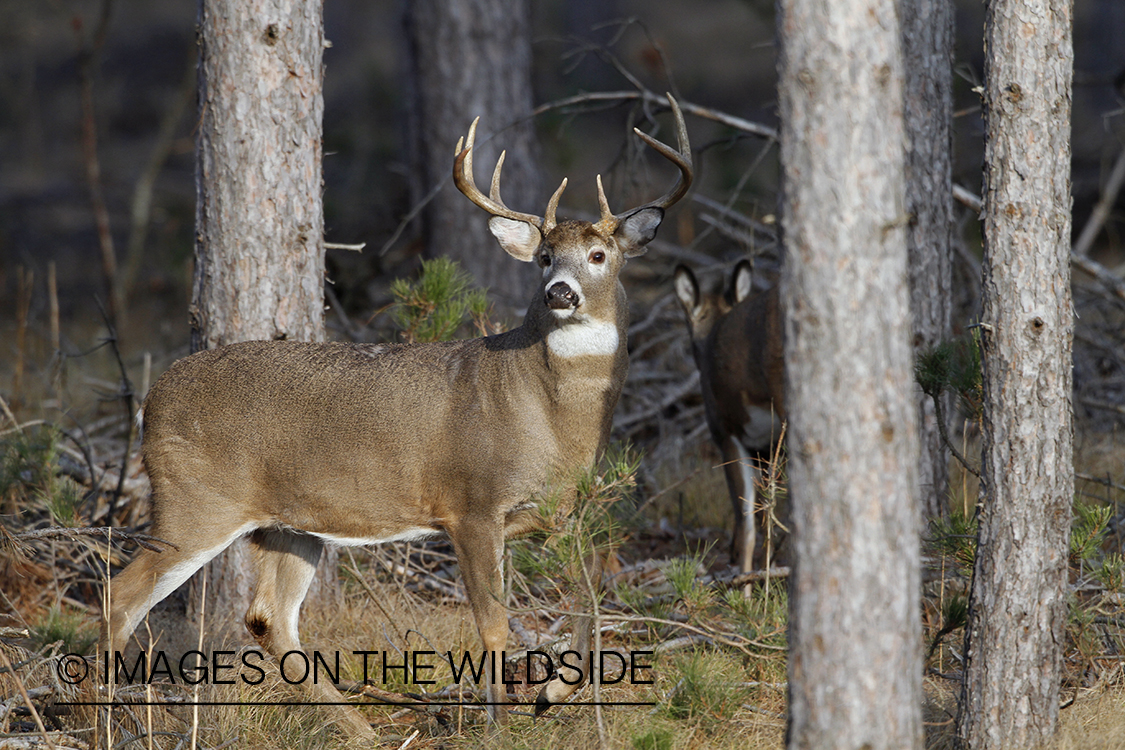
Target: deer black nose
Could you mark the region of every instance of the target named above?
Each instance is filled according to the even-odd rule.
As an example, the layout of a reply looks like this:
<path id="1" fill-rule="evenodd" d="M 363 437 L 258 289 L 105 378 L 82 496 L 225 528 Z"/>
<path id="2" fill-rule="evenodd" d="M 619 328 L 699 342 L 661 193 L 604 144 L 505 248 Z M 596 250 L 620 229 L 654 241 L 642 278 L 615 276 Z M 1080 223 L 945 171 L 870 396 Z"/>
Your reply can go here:
<path id="1" fill-rule="evenodd" d="M 579 302 L 578 294 L 565 282 L 559 281 L 550 286 L 545 295 L 545 302 L 550 309 L 555 309 L 559 310 L 578 306 Z"/>

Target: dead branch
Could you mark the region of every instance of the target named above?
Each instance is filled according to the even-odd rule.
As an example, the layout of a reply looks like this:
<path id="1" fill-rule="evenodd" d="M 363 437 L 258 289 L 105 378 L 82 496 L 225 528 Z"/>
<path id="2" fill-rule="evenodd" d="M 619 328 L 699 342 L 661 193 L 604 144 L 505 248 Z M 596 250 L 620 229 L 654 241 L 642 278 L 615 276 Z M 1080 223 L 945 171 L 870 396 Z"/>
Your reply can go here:
<path id="1" fill-rule="evenodd" d="M 99 55 L 105 43 L 112 9 L 112 0 L 103 0 L 97 25 L 89 43 L 83 36 L 81 24 L 75 24 L 75 32 L 78 38 L 78 70 L 80 86 L 81 114 L 81 138 L 87 183 L 90 194 L 109 297 L 110 316 L 116 320 L 124 315 L 124 297 L 119 276 L 108 211 L 103 192 L 100 161 L 98 155 L 94 89 L 94 73 Z"/>
<path id="2" fill-rule="evenodd" d="M 737 588 L 753 582 L 776 578 L 779 579 L 788 578 L 791 573 L 791 569 L 787 566 L 782 566 L 763 570 L 758 570 L 748 571 L 732 577 L 728 580 L 720 580 L 716 578 L 715 583 L 728 588 Z"/>
<path id="3" fill-rule="evenodd" d="M 1073 251 L 1077 256 L 1086 257 L 1093 245 L 1095 239 L 1107 220 L 1125 181 L 1125 148 L 1118 155 L 1102 193 L 1078 239 L 1074 244 Z"/>
<path id="4" fill-rule="evenodd" d="M 52 539 L 74 539 L 93 536 L 102 537 L 111 541 L 118 538 L 132 542 L 145 549 L 156 552 L 162 552 L 160 545 L 177 549 L 176 545 L 160 538 L 112 527 L 81 527 L 77 528 L 59 527 L 46 528 L 12 534 L 9 536 L 19 542 Z"/>
<path id="5" fill-rule="evenodd" d="M 567 97 L 543 104 L 532 111 L 532 116 L 538 116 L 552 110 L 599 102 L 612 102 L 639 101 L 664 107 L 669 107 L 668 98 L 645 89 L 632 91 L 628 90 L 605 92 L 590 92 Z M 772 140 L 778 140 L 778 134 L 776 129 L 710 108 L 676 98 L 683 112 L 714 121 L 745 133 Z"/>

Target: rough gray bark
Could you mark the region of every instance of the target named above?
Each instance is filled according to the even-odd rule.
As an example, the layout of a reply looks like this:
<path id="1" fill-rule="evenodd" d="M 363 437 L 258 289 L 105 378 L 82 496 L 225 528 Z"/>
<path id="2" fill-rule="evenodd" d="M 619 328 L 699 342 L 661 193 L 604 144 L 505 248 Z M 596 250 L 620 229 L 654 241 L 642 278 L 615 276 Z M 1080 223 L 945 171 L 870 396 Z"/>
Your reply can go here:
<path id="1" fill-rule="evenodd" d="M 906 205 L 910 220 L 907 231 L 914 355 L 930 350 L 951 337 L 952 265 L 952 165 L 951 161 L 952 89 L 952 57 L 954 33 L 953 6 L 951 0 L 901 0 L 905 83 L 905 124 L 908 144 L 906 170 Z M 922 514 L 927 518 L 944 516 L 947 508 L 949 453 L 941 439 L 932 399 L 916 389 L 919 412 L 919 483 Z"/>
<path id="2" fill-rule="evenodd" d="M 981 339 L 984 370 L 983 476 L 984 499 L 966 635 L 964 682 L 957 729 L 961 746 L 974 749 L 1042 746 L 1052 741 L 1057 725 L 1062 649 L 1065 641 L 1067 556 L 1073 491 L 1072 356 L 1073 316 L 1070 281 L 1070 122 L 1073 61 L 1071 0 L 992 0 L 987 6 L 986 21 L 984 273 Z"/>
<path id="3" fill-rule="evenodd" d="M 191 321 L 193 351 L 254 339 L 324 340 L 324 275 L 322 179 L 323 64 L 324 35 L 321 3 L 316 0 L 202 0 L 200 5 L 199 130 L 197 145 L 197 199 L 195 264 Z M 207 618 L 240 617 L 249 605 L 252 583 L 246 543 L 239 541 L 209 565 Z M 326 558 L 317 577 L 322 593 L 329 594 L 335 589 L 335 566 Z M 189 610 L 194 612 L 199 598 L 191 596 Z"/>
<path id="4" fill-rule="evenodd" d="M 462 196 L 452 185 L 451 171 L 456 141 L 465 134 L 472 119 L 481 116 L 473 159 L 484 175 L 490 175 L 502 147 L 507 150 L 503 176 L 504 201 L 513 209 L 541 216 L 546 206 L 539 166 L 539 150 L 530 116 L 532 110 L 530 16 L 528 0 L 413 0 L 404 6 L 412 92 L 410 138 L 414 200 L 422 200 L 436 186 L 442 187 L 424 211 L 425 254 L 430 257 L 447 255 L 459 261 L 507 312 L 525 308 L 539 276 L 533 264 L 513 264 L 507 254 L 500 252 L 487 228 L 488 216 Z M 510 126 L 495 142 L 490 137 Z"/>
<path id="5" fill-rule="evenodd" d="M 785 255 L 781 285 L 785 313 L 790 494 L 792 507 L 794 565 L 790 591 L 788 748 L 920 748 L 922 744 L 919 512 L 917 497 L 917 412 L 913 391 L 904 194 L 903 74 L 900 31 L 895 0 L 780 0 L 778 8 L 780 47 L 779 78 Z"/>
<path id="6" fill-rule="evenodd" d="M 312 0 L 202 0 L 200 24 L 200 123 L 197 150 L 197 224 L 196 259 L 191 316 L 193 351 L 249 339 L 323 340 L 323 222 L 321 167 L 323 52 L 324 36 L 320 2 Z"/>

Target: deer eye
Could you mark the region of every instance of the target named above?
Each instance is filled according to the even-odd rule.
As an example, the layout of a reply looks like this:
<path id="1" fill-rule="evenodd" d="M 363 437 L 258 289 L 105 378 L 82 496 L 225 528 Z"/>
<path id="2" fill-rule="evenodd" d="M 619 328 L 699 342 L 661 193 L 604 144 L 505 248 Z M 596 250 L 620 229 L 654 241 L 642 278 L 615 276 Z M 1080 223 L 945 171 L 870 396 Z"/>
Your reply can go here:
<path id="1" fill-rule="evenodd" d="M 540 263 L 542 267 L 547 267 L 551 265 L 551 256 L 547 253 L 543 253 L 540 257 Z"/>
<path id="2" fill-rule="evenodd" d="M 604 263 L 605 259 L 605 252 L 598 250 L 591 252 L 589 256 L 589 261 L 596 264 L 600 264 Z"/>

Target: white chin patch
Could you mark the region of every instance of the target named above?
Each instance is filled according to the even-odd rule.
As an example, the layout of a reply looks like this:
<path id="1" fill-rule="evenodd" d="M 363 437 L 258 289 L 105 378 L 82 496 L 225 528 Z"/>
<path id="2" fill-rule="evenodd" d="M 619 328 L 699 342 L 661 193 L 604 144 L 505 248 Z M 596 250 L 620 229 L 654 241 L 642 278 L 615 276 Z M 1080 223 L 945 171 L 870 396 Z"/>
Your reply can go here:
<path id="1" fill-rule="evenodd" d="M 582 356 L 603 356 L 616 354 L 619 344 L 619 335 L 615 325 L 607 322 L 591 319 L 564 325 L 550 332 L 547 338 L 548 347 L 555 356 L 566 358 Z"/>

